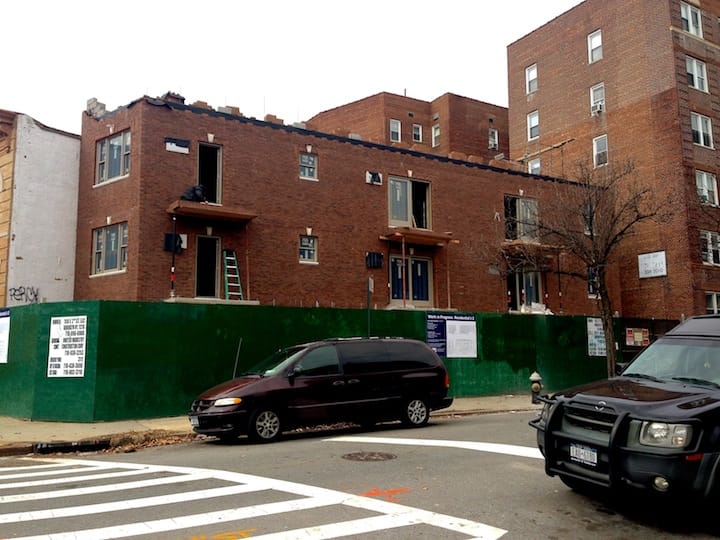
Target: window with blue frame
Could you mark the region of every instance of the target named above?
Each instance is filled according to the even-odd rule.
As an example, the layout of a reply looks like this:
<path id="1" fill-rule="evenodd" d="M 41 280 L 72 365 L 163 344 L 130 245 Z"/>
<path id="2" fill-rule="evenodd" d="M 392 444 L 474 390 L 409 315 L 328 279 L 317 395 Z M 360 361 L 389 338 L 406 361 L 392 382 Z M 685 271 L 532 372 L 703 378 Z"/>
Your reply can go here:
<path id="1" fill-rule="evenodd" d="M 392 301 L 399 301 L 405 300 L 414 304 L 423 305 L 430 305 L 432 296 L 432 263 L 430 259 L 414 257 L 406 257 L 404 268 L 401 256 L 391 256 L 390 261 Z"/>

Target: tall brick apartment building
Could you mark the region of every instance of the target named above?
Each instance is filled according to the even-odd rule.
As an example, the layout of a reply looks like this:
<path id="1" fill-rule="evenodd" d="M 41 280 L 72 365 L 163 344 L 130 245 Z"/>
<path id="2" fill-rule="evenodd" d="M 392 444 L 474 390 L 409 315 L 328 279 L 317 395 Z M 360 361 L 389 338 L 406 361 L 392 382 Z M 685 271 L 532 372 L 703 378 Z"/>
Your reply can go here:
<path id="1" fill-rule="evenodd" d="M 587 0 L 508 46 L 510 157 L 543 174 L 571 178 L 578 160 L 597 168 L 631 159 L 635 164 L 639 182 L 651 182 L 659 195 L 670 189 L 676 194 L 677 212 L 671 224 L 646 226 L 626 245 L 620 261 L 622 315 L 629 317 L 652 317 L 673 319 L 706 312 L 718 312 L 720 301 L 720 212 L 717 186 L 720 115 L 720 0 Z"/>
<path id="2" fill-rule="evenodd" d="M 83 118 L 80 170 L 75 300 L 95 299 L 257 302 L 264 305 L 366 307 L 369 282 L 371 308 L 453 309 L 484 312 L 546 308 L 559 313 L 595 313 L 594 299 L 588 297 L 586 283 L 556 274 L 558 254 L 539 245 L 533 258 L 515 265 L 509 273 L 504 263 L 519 243 L 533 243 L 532 232 L 515 221 L 519 209 L 531 206 L 542 211 L 542 201 L 572 187 L 558 180 L 492 166 L 486 163 L 496 152 L 508 151 L 505 109 L 449 95 L 440 98 L 437 106 L 384 93 L 364 101 L 384 100 L 388 119 L 399 119 L 399 125 L 382 119 L 376 126 L 339 133 L 341 124 L 331 128 L 331 112 L 321 113 L 304 127 L 287 126 L 273 116 L 263 121 L 242 116 L 237 108 L 214 109 L 202 101 L 188 106 L 180 95 L 167 94 L 159 98 L 142 97 L 110 113 L 93 100 Z M 456 142 L 452 136 L 454 111 L 462 111 L 480 133 Z M 447 115 L 451 120 L 434 150 L 425 137 Z M 490 125 L 499 125 L 497 149 L 488 140 Z M 228 274 L 239 276 L 241 290 L 233 292 Z M 417 132 L 414 124 L 422 125 L 422 139 L 405 146 Z"/>

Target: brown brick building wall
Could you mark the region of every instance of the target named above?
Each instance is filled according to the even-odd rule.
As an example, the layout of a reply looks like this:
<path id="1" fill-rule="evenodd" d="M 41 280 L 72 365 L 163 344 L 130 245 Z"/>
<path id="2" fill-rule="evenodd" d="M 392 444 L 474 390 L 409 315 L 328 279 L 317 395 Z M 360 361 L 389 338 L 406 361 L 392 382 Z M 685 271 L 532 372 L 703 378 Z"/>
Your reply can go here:
<path id="1" fill-rule="evenodd" d="M 607 135 L 610 162 L 634 161 L 636 168 L 635 181 L 652 187 L 658 197 L 672 195 L 675 214 L 669 224 L 645 224 L 623 246 L 618 258 L 622 295 L 620 312 L 627 317 L 677 318 L 706 312 L 705 293 L 720 290 L 720 267 L 702 262 L 699 237 L 702 218 L 716 232 L 720 221 L 717 208 L 701 205 L 696 189 L 695 169 L 719 173 L 717 151 L 693 144 L 690 117 L 692 110 L 712 118 L 714 140 L 719 141 L 720 82 L 718 60 L 720 1 L 688 3 L 702 10 L 702 40 L 682 29 L 680 0 L 649 2 L 642 0 L 587 0 L 508 47 L 510 122 L 510 156 L 519 161 L 527 155 L 540 157 L 543 173 L 572 179 L 579 161 L 592 164 L 593 138 Z M 667 260 L 667 276 L 641 279 L 638 274 L 638 255 L 664 250 Z M 687 54 L 707 64 L 708 93 L 689 87 L 685 68 Z M 603 113 L 591 115 L 590 88 L 603 82 L 606 96 Z M 588 36 L 599 29 L 602 33 L 602 59 L 592 62 L 588 59 Z M 535 63 L 538 68 L 538 89 L 530 94 L 526 90 L 525 69 Z M 540 137 L 528 141 L 527 114 L 538 110 Z"/>
<path id="2" fill-rule="evenodd" d="M 403 255 L 403 243 L 391 234 L 402 230 L 405 240 L 405 256 L 430 260 L 432 268 L 430 308 L 490 312 L 507 310 L 507 284 L 502 272 L 497 272 L 499 250 L 504 240 L 503 200 L 508 193 L 542 200 L 570 187 L 524 174 L 467 161 L 413 151 L 221 113 L 199 106 L 188 106 L 171 99 L 140 98 L 123 109 L 96 118 L 86 114 L 83 122 L 77 260 L 76 299 L 160 300 L 169 297 L 171 253 L 163 250 L 164 234 L 172 231 L 172 217 L 167 211 L 187 187 L 197 183 L 199 145 L 216 147 L 221 155 L 221 205 L 199 205 L 200 217 L 177 216 L 177 233 L 187 235 L 187 248 L 175 257 L 176 275 L 175 294 L 183 299 L 195 297 L 198 240 L 209 235 L 218 239 L 220 247 L 237 251 L 245 298 L 265 305 L 365 307 L 367 278 L 372 277 L 375 285 L 370 305 L 385 309 L 390 303 L 390 257 Z M 429 184 L 430 226 L 406 229 L 389 227 L 390 177 Z M 92 230 L 124 221 L 128 223 L 128 259 L 126 271 L 92 275 Z M 130 129 L 132 136 L 130 173 L 126 177 L 94 187 L 96 142 L 111 134 Z M 594 301 L 587 296 L 587 283 L 551 273 L 558 264 L 550 261 L 543 276 L 544 299 L 552 311 L 560 311 L 560 289 L 564 313 L 595 313 Z M 318 264 L 299 263 L 299 237 L 309 232 L 318 238 Z M 317 181 L 299 178 L 300 153 L 310 153 L 317 158 Z M 370 269 L 365 266 L 367 252 L 383 253 L 382 268 Z M 188 142 L 186 154 L 166 150 L 167 140 Z M 366 170 L 382 174 L 382 185 L 366 183 Z"/>

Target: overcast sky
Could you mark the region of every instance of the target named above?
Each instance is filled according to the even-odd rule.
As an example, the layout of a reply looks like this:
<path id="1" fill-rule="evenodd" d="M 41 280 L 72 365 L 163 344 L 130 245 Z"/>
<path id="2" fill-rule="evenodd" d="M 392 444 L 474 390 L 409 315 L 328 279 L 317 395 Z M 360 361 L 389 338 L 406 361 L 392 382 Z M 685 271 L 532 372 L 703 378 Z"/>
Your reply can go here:
<path id="1" fill-rule="evenodd" d="M 159 96 L 170 90 L 185 95 L 187 104 L 201 99 L 213 106 L 237 105 L 244 115 L 261 118 L 271 113 L 289 123 L 306 120 L 316 113 L 384 91 L 429 101 L 449 92 L 507 107 L 506 46 L 574 6 L 581 0 L 368 0 L 352 2 L 345 0 L 222 0 L 186 1 L 126 0 L 122 2 L 15 0 L 3 3 L 3 76 L 0 85 L 0 108 L 23 113 L 51 127 L 79 134 L 82 114 L 89 98 L 95 97 L 111 111 L 144 95 Z"/>

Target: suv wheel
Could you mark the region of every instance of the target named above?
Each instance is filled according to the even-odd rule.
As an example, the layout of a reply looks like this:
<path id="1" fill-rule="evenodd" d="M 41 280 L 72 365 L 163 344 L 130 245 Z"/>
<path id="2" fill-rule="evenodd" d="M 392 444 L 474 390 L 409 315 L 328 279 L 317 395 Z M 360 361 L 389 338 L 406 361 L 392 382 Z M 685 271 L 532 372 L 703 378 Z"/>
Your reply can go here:
<path id="1" fill-rule="evenodd" d="M 414 427 L 418 427 L 423 426 L 428 423 L 429 417 L 429 408 L 426 401 L 424 399 L 417 398 L 407 401 L 403 410 L 401 421 L 407 426 Z"/>
<path id="2" fill-rule="evenodd" d="M 260 408 L 251 417 L 248 433 L 250 437 L 254 440 L 262 442 L 271 442 L 279 438 L 281 431 L 281 425 L 280 418 L 276 412 L 272 409 Z"/>

